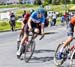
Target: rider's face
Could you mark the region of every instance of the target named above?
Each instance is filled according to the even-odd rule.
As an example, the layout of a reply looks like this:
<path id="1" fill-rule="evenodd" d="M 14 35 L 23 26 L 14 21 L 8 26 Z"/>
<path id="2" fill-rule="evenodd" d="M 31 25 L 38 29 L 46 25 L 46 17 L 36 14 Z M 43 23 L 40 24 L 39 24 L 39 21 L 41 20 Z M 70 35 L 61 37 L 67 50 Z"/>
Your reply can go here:
<path id="1" fill-rule="evenodd" d="M 41 18 L 42 16 L 41 12 L 40 14 L 37 15 L 38 18 Z"/>

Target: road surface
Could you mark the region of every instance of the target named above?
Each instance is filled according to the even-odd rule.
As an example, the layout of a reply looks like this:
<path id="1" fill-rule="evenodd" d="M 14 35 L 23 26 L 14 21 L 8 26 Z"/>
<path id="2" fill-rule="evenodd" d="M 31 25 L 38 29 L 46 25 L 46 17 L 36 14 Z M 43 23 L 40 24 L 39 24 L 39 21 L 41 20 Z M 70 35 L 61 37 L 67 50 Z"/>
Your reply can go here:
<path id="1" fill-rule="evenodd" d="M 42 67 L 52 67 L 50 66 L 55 67 L 56 67 L 54 64 L 53 59 L 54 53 L 56 48 L 60 42 L 65 41 L 67 37 L 66 30 L 66 26 L 57 26 L 53 27 L 49 28 L 51 27 L 49 27 L 45 29 L 45 33 L 46 33 L 45 37 L 41 40 L 39 40 L 40 36 L 39 35 L 36 39 L 36 48 L 32 58 L 30 62 L 29 63 L 25 63 L 24 60 L 20 60 L 16 58 L 16 45 L 17 47 L 16 43 L 19 31 L 11 32 L 12 31 L 8 32 L 0 33 L 0 67 L 39 67 L 37 66 Z M 65 65 L 62 66 L 67 67 L 68 63 L 69 62 L 63 64 Z"/>

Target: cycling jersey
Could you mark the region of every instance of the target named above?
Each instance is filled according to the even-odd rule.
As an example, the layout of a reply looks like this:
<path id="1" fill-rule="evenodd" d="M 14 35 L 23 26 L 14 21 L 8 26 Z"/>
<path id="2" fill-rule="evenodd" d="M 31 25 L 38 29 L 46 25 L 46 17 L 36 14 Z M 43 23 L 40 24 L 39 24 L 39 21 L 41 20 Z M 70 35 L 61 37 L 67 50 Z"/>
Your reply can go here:
<path id="1" fill-rule="evenodd" d="M 73 36 L 74 29 L 75 21 L 75 16 L 74 16 L 70 19 L 69 23 L 67 27 L 68 29 L 67 28 L 68 36 Z"/>
<path id="2" fill-rule="evenodd" d="M 70 23 L 74 24 L 75 26 L 75 16 L 74 16 L 70 19 Z"/>
<path id="3" fill-rule="evenodd" d="M 27 12 L 24 16 L 24 19 L 23 23 L 26 24 L 27 23 L 30 16 L 29 12 L 28 14 Z"/>
<path id="4" fill-rule="evenodd" d="M 68 36 L 72 36 L 73 38 L 74 26 L 73 24 L 69 22 L 67 28 L 67 32 Z"/>
<path id="5" fill-rule="evenodd" d="M 30 17 L 31 21 L 31 26 L 33 30 L 36 28 L 40 29 L 39 30 L 39 32 L 41 28 L 40 24 L 44 24 L 45 23 L 45 19 L 43 15 L 41 18 L 38 18 L 37 16 L 38 12 L 36 11 L 32 13 Z M 28 34 L 29 33 L 28 30 L 29 29 L 28 24 L 26 24 L 25 29 L 25 33 Z M 41 33 L 42 32 L 40 32 L 40 33 Z"/>
<path id="6" fill-rule="evenodd" d="M 38 12 L 36 10 L 35 13 L 34 11 L 30 17 L 31 20 L 35 23 L 40 23 L 44 24 L 45 22 L 45 17 L 43 16 L 40 18 L 37 17 Z"/>

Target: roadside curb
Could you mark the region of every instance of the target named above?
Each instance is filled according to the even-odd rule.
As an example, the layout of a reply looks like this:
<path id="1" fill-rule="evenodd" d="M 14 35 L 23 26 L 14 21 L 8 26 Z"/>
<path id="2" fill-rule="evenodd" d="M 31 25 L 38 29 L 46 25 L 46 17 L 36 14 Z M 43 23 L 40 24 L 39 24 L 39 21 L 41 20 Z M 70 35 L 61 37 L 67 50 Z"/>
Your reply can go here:
<path id="1" fill-rule="evenodd" d="M 3 31 L 0 31 L 0 33 L 5 32 L 10 32 L 12 30 L 7 30 Z M 20 30 L 22 29 L 17 29 L 14 31 Z M 12 32 L 14 32 L 13 30 Z"/>

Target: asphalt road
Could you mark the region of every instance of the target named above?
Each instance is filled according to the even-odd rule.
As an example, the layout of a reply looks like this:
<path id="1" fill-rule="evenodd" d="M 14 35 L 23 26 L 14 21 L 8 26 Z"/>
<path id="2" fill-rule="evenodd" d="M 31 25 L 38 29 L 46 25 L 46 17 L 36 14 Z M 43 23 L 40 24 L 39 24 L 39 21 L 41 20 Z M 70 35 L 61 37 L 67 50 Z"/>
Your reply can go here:
<path id="1" fill-rule="evenodd" d="M 0 33 L 0 67 L 39 67 L 37 66 L 42 67 L 52 67 L 50 66 L 55 67 L 57 66 L 54 65 L 53 58 L 55 50 L 59 43 L 66 40 L 67 36 L 66 31 L 66 27 L 64 26 L 56 26 L 54 27 L 49 28 L 51 27 L 49 27 L 45 29 L 45 33 L 46 33 L 45 37 L 41 40 L 39 40 L 40 36 L 39 35 L 36 39 L 36 48 L 32 58 L 30 62 L 29 63 L 25 63 L 24 60 L 20 60 L 16 58 L 16 48 L 17 44 L 16 43 L 19 31 L 11 32 L 12 31 L 8 32 Z M 66 64 L 65 62 L 63 66 L 65 67 L 69 67 L 67 66 L 68 64 L 68 62 Z"/>

